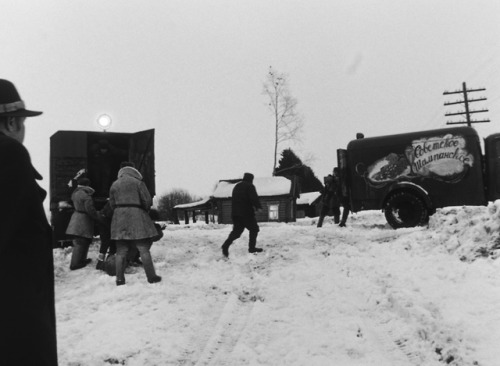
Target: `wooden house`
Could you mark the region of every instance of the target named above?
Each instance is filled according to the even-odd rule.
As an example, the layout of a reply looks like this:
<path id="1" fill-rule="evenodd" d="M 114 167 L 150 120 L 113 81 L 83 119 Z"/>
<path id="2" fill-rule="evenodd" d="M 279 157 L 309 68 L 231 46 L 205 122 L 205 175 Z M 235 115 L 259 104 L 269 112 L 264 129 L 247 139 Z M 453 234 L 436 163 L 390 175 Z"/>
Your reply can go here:
<path id="1" fill-rule="evenodd" d="M 311 217 L 315 217 L 319 216 L 321 209 L 321 198 L 322 196 L 320 192 L 310 192 L 306 193 L 301 193 L 296 203 L 297 207 L 297 218 Z"/>
<path id="2" fill-rule="evenodd" d="M 294 181 L 281 176 L 274 177 L 254 178 L 253 184 L 255 185 L 263 210 L 255 214 L 258 222 L 292 222 L 296 221 L 296 198 L 298 197 L 297 186 Z M 219 224 L 232 224 L 231 213 L 232 210 L 231 203 L 232 192 L 235 185 L 241 181 L 241 179 L 235 180 L 221 180 L 217 185 L 211 198 L 215 203 Z"/>
<path id="3" fill-rule="evenodd" d="M 184 220 L 185 224 L 189 224 L 191 215 L 193 224 L 197 221 L 196 217 L 203 214 L 205 223 L 214 222 L 214 216 L 215 212 L 213 199 L 207 198 L 203 199 L 195 202 L 176 205 L 173 209 L 175 213 L 175 224 L 179 224 L 179 220 Z"/>

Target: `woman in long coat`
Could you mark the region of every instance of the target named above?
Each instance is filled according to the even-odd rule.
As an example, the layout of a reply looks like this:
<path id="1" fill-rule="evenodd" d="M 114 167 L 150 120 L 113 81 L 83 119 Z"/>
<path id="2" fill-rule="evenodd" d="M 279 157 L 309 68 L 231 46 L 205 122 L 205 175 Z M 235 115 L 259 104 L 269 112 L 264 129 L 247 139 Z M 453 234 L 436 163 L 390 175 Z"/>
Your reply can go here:
<path id="1" fill-rule="evenodd" d="M 136 247 L 139 251 L 149 284 L 161 281 L 161 277 L 156 274 L 150 252 L 150 248 L 152 244 L 152 238 L 156 237 L 158 232 L 148 213 L 152 205 L 152 198 L 147 188 L 139 171 L 132 167 L 127 166 L 120 169 L 117 180 L 111 185 L 109 201 L 113 214 L 111 225 L 111 239 L 116 241 L 117 252 L 116 253 L 116 267 L 117 285 L 121 285 L 125 284 L 125 279 L 124 272 L 126 263 L 125 263 L 128 251 Z"/>
<path id="2" fill-rule="evenodd" d="M 74 237 L 73 242 L 73 248 L 70 266 L 70 270 L 75 270 L 86 266 L 91 261 L 87 259 L 88 250 L 93 238 L 94 230 L 94 220 L 100 219 L 93 202 L 92 197 L 94 193 L 94 189 L 90 187 L 90 180 L 87 178 L 79 178 L 77 187 L 71 197 L 75 209 L 70 220 L 66 233 Z"/>

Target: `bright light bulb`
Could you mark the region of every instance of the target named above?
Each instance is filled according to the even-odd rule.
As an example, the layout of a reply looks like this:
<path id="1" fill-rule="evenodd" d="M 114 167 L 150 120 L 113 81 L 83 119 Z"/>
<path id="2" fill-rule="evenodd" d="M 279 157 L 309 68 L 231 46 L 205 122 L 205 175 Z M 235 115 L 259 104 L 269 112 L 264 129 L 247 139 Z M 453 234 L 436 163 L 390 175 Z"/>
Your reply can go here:
<path id="1" fill-rule="evenodd" d="M 97 120 L 98 125 L 104 130 L 107 130 L 111 125 L 112 121 L 110 116 L 106 114 L 102 114 L 104 115 L 100 115 Z"/>

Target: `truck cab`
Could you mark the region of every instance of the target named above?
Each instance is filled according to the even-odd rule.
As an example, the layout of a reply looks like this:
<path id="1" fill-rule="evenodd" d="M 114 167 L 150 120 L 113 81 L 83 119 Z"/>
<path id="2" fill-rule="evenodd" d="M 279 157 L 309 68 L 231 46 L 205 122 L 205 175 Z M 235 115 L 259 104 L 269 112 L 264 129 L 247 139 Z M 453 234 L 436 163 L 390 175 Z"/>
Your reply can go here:
<path id="1" fill-rule="evenodd" d="M 383 210 L 388 223 L 395 228 L 416 226 L 425 224 L 436 209 L 448 206 L 473 205 L 485 205 L 490 201 L 500 198 L 500 133 L 485 138 L 485 156 L 482 155 L 479 136 L 472 127 L 456 127 L 358 139 L 349 142 L 347 149 L 339 149 L 337 153 L 343 194 L 348 198 L 353 212 L 364 210 Z"/>
<path id="2" fill-rule="evenodd" d="M 71 199 L 71 194 L 76 187 L 74 178 L 79 171 L 85 170 L 87 176 L 91 181 L 91 186 L 96 191 L 93 196 L 96 209 L 101 209 L 109 197 L 109 188 L 116 179 L 122 161 L 131 161 L 141 173 L 151 195 L 155 196 L 155 178 L 154 129 L 133 133 L 98 132 L 88 131 L 58 131 L 50 137 L 50 186 L 49 190 L 50 198 L 51 222 L 53 228 L 54 246 L 62 246 L 65 242 L 70 240 L 65 233 L 68 224 L 73 211 Z"/>

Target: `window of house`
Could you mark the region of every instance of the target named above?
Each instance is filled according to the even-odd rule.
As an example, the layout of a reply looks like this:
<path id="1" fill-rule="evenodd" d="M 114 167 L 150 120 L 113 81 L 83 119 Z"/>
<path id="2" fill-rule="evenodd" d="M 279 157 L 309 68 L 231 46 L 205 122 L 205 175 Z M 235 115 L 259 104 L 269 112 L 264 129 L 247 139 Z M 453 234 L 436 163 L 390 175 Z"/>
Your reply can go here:
<path id="1" fill-rule="evenodd" d="M 279 218 L 279 204 L 277 203 L 270 203 L 268 207 L 269 216 L 269 220 L 273 220 L 277 221 Z"/>

